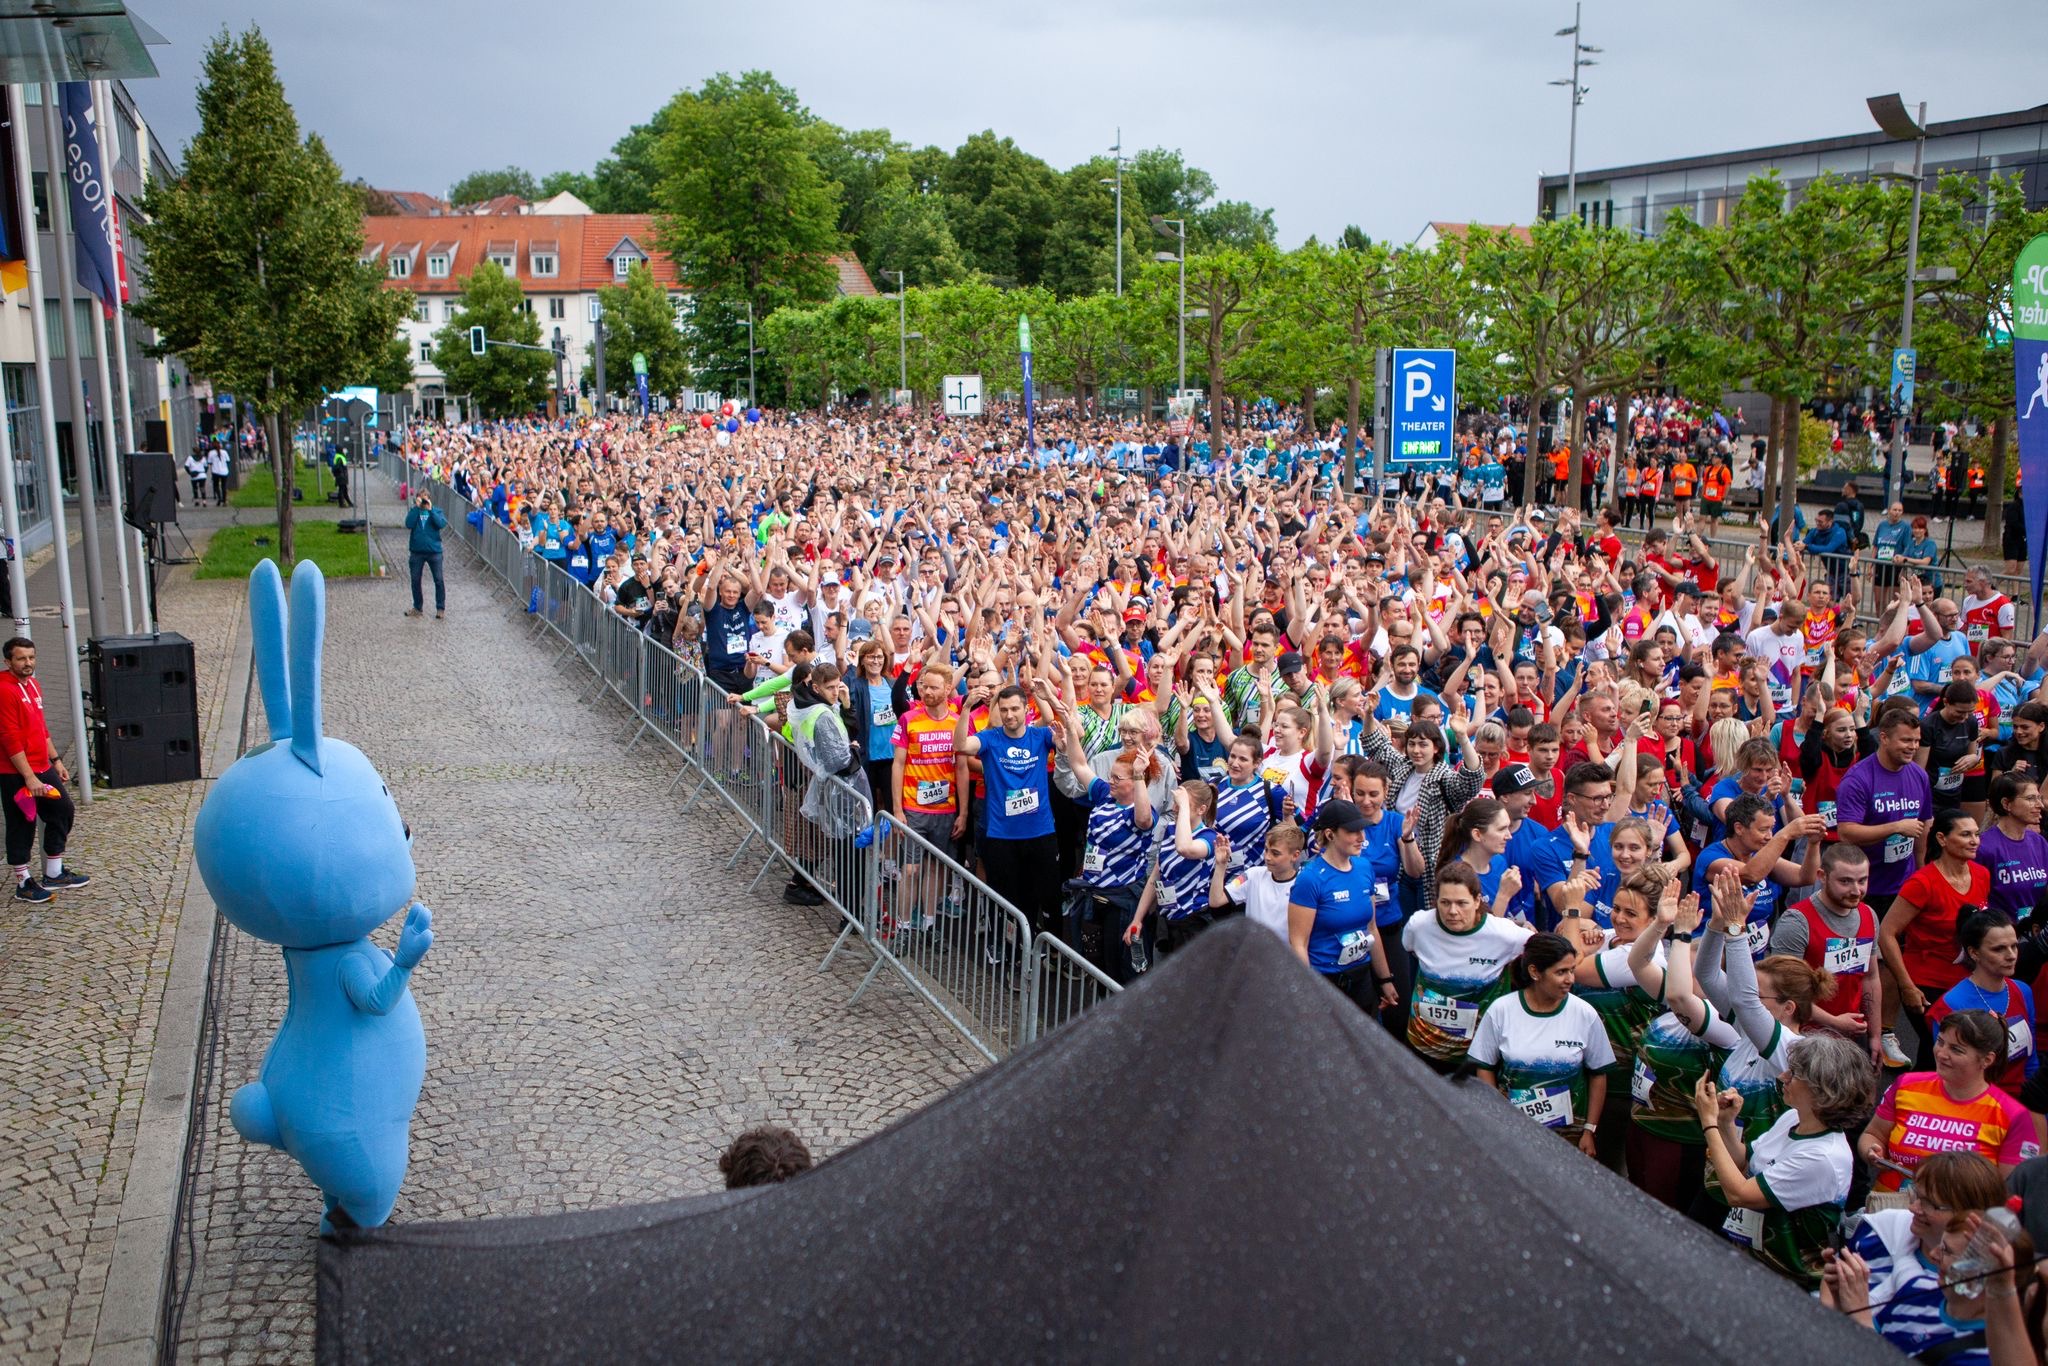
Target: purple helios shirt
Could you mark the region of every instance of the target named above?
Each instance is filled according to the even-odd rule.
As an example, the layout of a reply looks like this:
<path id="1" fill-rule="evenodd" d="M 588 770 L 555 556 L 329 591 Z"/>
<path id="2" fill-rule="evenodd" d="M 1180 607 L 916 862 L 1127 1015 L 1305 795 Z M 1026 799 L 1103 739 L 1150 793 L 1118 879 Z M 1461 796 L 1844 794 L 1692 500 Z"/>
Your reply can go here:
<path id="1" fill-rule="evenodd" d="M 1880 825 L 1905 820 L 1927 820 L 1933 815 L 1932 787 L 1927 771 L 1911 763 L 1896 771 L 1886 768 L 1875 753 L 1856 762 L 1843 777 L 1836 794 L 1838 830 L 1841 823 Z M 1909 836 L 1893 835 L 1866 849 L 1870 860 L 1869 894 L 1874 897 L 1892 897 L 1918 867 L 1916 842 Z"/>
<path id="2" fill-rule="evenodd" d="M 2039 830 L 2026 829 L 2018 840 L 2007 837 L 1994 821 L 1983 831 L 1976 861 L 1989 870 L 1991 877 L 1989 903 L 1992 908 L 2002 910 L 2017 922 L 2025 920 L 2032 911 L 2043 890 L 2048 888 L 2048 841 Z"/>

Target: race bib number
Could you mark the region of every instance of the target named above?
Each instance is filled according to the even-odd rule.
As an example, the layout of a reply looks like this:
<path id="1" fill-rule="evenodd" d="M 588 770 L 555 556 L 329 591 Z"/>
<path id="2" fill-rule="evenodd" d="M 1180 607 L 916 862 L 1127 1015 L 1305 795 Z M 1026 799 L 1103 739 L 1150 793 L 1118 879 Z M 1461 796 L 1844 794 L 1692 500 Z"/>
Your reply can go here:
<path id="1" fill-rule="evenodd" d="M 874 702 L 871 713 L 871 725 L 878 729 L 893 727 L 895 719 L 891 703 L 886 700 Z"/>
<path id="2" fill-rule="evenodd" d="M 1199 766 L 1198 770 L 1204 780 L 1214 785 L 1221 782 L 1227 771 L 1227 764 L 1219 760 Z"/>
<path id="3" fill-rule="evenodd" d="M 731 655 L 743 655 L 747 652 L 748 638 L 745 634 L 735 633 L 728 633 L 726 640 L 726 654 Z"/>
<path id="4" fill-rule="evenodd" d="M 1833 800 L 1824 800 L 1817 803 L 1816 811 L 1823 819 L 1825 831 L 1832 832 L 1837 829 L 1837 803 Z"/>
<path id="5" fill-rule="evenodd" d="M 1337 965 L 1341 968 L 1350 966 L 1364 959 L 1369 955 L 1372 943 L 1372 935 L 1368 930 L 1358 929 L 1346 933 L 1339 939 Z"/>
<path id="6" fill-rule="evenodd" d="M 1884 849 L 1884 863 L 1889 864 L 1904 862 L 1912 858 L 1914 850 L 1914 842 L 1912 838 L 1904 835 L 1892 835 L 1887 837 Z"/>
<path id="7" fill-rule="evenodd" d="M 1415 1013 L 1419 1021 L 1454 1039 L 1468 1042 L 1477 1026 L 1480 1010 L 1476 1003 L 1459 1000 L 1427 989 L 1418 988 L 1414 1000 Z"/>
<path id="8" fill-rule="evenodd" d="M 1102 873 L 1106 867 L 1106 861 L 1102 852 L 1098 848 L 1090 847 L 1084 855 L 1083 868 L 1084 873 L 1095 875 Z"/>
<path id="9" fill-rule="evenodd" d="M 1640 1105 L 1649 1104 L 1655 1074 L 1645 1060 L 1638 1056 L 1634 1064 L 1631 1077 L 1631 1096 L 1634 1103 Z"/>
<path id="10" fill-rule="evenodd" d="M 2021 1059 L 2031 1054 L 2033 1042 L 2031 1024 L 2025 1019 L 2008 1020 L 2008 1060 Z"/>
<path id="11" fill-rule="evenodd" d="M 1745 927 L 1744 936 L 1747 948 L 1753 960 L 1760 960 L 1767 954 L 1771 931 L 1771 923 L 1767 920 L 1750 923 Z"/>
<path id="12" fill-rule="evenodd" d="M 1958 768 L 1944 767 L 1938 771 L 1933 787 L 1935 791 L 1942 792 L 1958 791 L 1961 787 L 1964 775 Z"/>
<path id="13" fill-rule="evenodd" d="M 1004 800 L 1004 815 L 1011 817 L 1023 816 L 1036 812 L 1039 808 L 1039 793 L 1034 789 L 1022 789 L 1009 793 Z"/>
<path id="14" fill-rule="evenodd" d="M 922 806 L 933 806 L 942 804 L 948 801 L 951 794 L 952 784 L 950 780 L 942 779 L 920 780 L 916 785 L 915 794 L 917 803 Z"/>
<path id="15" fill-rule="evenodd" d="M 1392 896 L 1389 884 L 1384 878 L 1375 881 L 1373 888 L 1373 895 L 1375 906 L 1392 903 Z"/>
<path id="16" fill-rule="evenodd" d="M 1763 1230 L 1763 1211 L 1755 1209 L 1731 1209 L 1722 1226 L 1723 1233 L 1732 1240 L 1752 1248 L 1758 1246 Z"/>
<path id="17" fill-rule="evenodd" d="M 1509 1101 L 1527 1117 L 1546 1127 L 1559 1128 L 1571 1125 L 1574 1119 L 1572 1091 L 1569 1083 L 1556 1083 L 1551 1085 L 1527 1089 L 1514 1089 L 1509 1091 Z"/>
<path id="18" fill-rule="evenodd" d="M 1881 564 L 1890 563 L 1896 559 L 1896 547 L 1890 545 L 1876 546 L 1875 555 L 1876 561 Z"/>
<path id="19" fill-rule="evenodd" d="M 1990 628 L 1987 624 L 1975 623 L 1966 626 L 1965 634 L 1966 638 L 1973 646 L 1980 645 L 1990 638 Z"/>
<path id="20" fill-rule="evenodd" d="M 1866 974 L 1870 963 L 1873 946 L 1870 941 L 1830 936 L 1827 940 L 1824 951 L 1824 971 L 1837 977 Z"/>

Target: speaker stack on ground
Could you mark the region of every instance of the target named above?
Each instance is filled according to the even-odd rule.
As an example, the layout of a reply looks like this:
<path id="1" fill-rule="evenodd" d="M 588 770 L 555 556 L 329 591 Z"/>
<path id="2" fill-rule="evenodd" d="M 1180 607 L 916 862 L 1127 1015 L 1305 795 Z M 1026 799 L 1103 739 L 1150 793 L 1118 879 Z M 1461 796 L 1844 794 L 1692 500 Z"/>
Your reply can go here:
<path id="1" fill-rule="evenodd" d="M 89 641 L 87 722 L 94 779 L 101 787 L 116 788 L 196 780 L 201 776 L 193 644 L 178 633 L 164 632 L 153 635 L 101 637 Z"/>

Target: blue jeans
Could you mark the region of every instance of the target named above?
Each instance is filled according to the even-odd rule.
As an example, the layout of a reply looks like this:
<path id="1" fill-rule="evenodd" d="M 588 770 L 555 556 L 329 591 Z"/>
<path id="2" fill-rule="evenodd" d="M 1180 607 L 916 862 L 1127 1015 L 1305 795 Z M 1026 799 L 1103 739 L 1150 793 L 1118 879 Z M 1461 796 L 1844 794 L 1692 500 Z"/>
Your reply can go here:
<path id="1" fill-rule="evenodd" d="M 431 567 L 435 593 L 435 605 L 437 611 L 445 610 L 446 598 L 442 553 L 411 551 L 410 556 L 410 577 L 413 611 L 423 611 L 422 572 L 423 567 Z"/>

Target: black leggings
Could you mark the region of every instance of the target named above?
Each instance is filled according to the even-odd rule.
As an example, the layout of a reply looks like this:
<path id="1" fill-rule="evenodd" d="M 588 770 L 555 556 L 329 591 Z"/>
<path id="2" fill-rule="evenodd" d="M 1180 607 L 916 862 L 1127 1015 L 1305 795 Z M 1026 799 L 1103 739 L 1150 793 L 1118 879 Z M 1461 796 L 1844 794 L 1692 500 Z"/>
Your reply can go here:
<path id="1" fill-rule="evenodd" d="M 1058 935 L 1063 927 L 1062 882 L 1058 868 L 1055 836 L 1049 834 L 1022 839 L 982 837 L 978 845 L 990 887 L 1024 914 L 1034 931 Z"/>
<path id="2" fill-rule="evenodd" d="M 37 775 L 44 785 L 59 792 L 57 797 L 37 796 L 35 806 L 43 827 L 43 850 L 46 857 L 58 857 L 64 852 L 75 817 L 75 805 L 59 781 L 54 766 Z M 4 807 L 7 862 L 14 867 L 26 866 L 34 846 L 35 824 L 22 813 L 14 798 L 26 785 L 19 775 L 11 774 L 0 779 L 0 807 Z"/>

